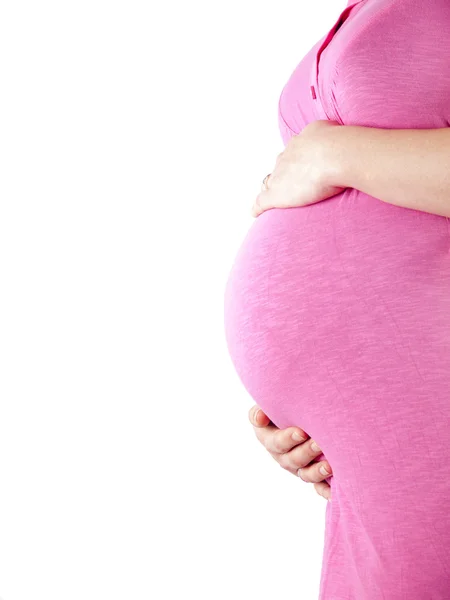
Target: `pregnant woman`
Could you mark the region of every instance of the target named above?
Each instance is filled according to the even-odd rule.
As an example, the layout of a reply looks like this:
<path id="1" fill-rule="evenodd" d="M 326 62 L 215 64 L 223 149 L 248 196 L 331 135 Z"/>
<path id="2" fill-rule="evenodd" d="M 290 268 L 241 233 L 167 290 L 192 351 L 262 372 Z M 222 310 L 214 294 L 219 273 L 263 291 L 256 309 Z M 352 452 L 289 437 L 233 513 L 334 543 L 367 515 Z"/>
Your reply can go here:
<path id="1" fill-rule="evenodd" d="M 259 198 L 263 204 L 236 257 L 225 289 L 225 332 L 231 358 L 246 389 L 277 428 L 299 427 L 319 445 L 334 474 L 329 479 L 332 501 L 327 504 L 320 600 L 450 600 L 450 443 L 450 224 L 450 183 L 446 172 L 450 171 L 450 2 L 446 0 L 362 0 L 348 4 L 331 30 L 304 57 L 281 92 L 278 121 L 288 157 L 298 157 L 299 182 L 290 189 L 286 182 L 293 174 L 282 155 Z M 321 198 L 313 194 L 309 202 L 305 190 L 314 189 L 314 162 L 318 152 L 313 138 L 332 140 L 337 164 L 345 165 L 339 182 L 339 168 L 324 168 L 330 178 Z"/>

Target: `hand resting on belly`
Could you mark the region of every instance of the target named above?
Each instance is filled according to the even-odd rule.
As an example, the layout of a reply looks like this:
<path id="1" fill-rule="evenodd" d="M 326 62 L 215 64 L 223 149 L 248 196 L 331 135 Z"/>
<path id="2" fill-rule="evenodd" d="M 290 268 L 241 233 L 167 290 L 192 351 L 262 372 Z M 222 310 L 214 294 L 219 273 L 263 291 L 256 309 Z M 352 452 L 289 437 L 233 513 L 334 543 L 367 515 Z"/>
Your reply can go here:
<path id="1" fill-rule="evenodd" d="M 249 419 L 253 426 L 257 438 L 279 465 L 289 472 L 299 477 L 304 481 L 313 483 L 317 493 L 326 499 L 331 501 L 331 486 L 324 480 L 332 475 L 332 470 L 328 461 L 313 462 L 321 453 L 321 449 L 316 450 L 311 447 L 313 442 L 305 432 L 300 427 L 288 427 L 284 429 L 280 429 L 274 425 L 258 405 L 254 405 L 248 413 Z M 327 472 L 322 474 L 320 468 L 325 468 Z"/>

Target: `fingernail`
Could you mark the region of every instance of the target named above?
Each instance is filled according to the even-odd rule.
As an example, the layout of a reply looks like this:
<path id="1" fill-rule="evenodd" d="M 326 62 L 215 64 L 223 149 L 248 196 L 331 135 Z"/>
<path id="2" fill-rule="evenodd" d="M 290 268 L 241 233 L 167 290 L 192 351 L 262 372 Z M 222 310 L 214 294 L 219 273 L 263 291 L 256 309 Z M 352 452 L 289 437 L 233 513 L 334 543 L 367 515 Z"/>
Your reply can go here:
<path id="1" fill-rule="evenodd" d="M 313 451 L 317 452 L 321 451 L 321 448 L 314 442 L 312 442 L 311 447 Z"/>
<path id="2" fill-rule="evenodd" d="M 257 423 L 258 415 L 261 411 L 261 409 L 258 409 L 255 414 L 254 416 L 254 420 L 256 424 Z"/>
<path id="3" fill-rule="evenodd" d="M 296 432 L 294 432 L 291 437 L 292 437 L 293 440 L 298 441 L 306 441 L 305 437 L 300 435 L 300 433 Z"/>
<path id="4" fill-rule="evenodd" d="M 319 469 L 320 473 L 323 475 L 329 475 L 332 473 L 328 471 L 325 466 L 322 465 Z"/>

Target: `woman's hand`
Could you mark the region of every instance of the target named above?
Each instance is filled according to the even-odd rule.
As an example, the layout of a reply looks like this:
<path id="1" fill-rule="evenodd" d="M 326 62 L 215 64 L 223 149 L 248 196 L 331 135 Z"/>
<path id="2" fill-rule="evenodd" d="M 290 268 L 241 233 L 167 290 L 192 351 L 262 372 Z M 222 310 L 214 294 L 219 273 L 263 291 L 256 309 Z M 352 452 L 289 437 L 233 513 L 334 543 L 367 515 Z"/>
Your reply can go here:
<path id="1" fill-rule="evenodd" d="M 332 469 L 327 461 L 322 461 L 309 464 L 323 451 L 311 449 L 312 441 L 304 431 L 297 427 L 289 427 L 285 429 L 278 429 L 256 404 L 249 410 L 249 419 L 254 427 L 255 435 L 281 467 L 293 474 L 298 476 L 305 481 L 313 483 L 317 493 L 327 499 L 331 501 L 331 489 L 328 483 L 322 480 L 332 475 Z M 320 472 L 321 466 L 329 471 L 325 474 Z"/>
<path id="2" fill-rule="evenodd" d="M 308 124 L 299 135 L 294 135 L 287 144 L 283 152 L 278 155 L 274 169 L 266 182 L 267 189 L 263 190 L 257 197 L 252 209 L 252 215 L 256 217 L 266 210 L 272 208 L 286 208 L 304 206 L 316 203 L 342 192 L 346 187 L 337 187 L 336 182 L 340 173 L 340 164 L 342 151 L 338 146 L 337 136 L 342 126 L 335 121 L 319 120 Z"/>

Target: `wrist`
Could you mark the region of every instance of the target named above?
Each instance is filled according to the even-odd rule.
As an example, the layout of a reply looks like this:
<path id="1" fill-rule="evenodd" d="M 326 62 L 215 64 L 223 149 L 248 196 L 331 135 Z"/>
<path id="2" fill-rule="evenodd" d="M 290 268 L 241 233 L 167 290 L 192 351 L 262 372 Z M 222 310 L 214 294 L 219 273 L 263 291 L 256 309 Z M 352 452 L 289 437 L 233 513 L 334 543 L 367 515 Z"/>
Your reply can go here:
<path id="1" fill-rule="evenodd" d="M 326 151 L 325 163 L 327 166 L 327 182 L 330 186 L 346 188 L 349 187 L 356 187 L 355 177 L 356 167 L 358 163 L 358 140 L 361 133 L 365 128 L 357 126 L 339 125 L 328 129 L 327 133 L 328 137 L 328 144 L 325 145 Z"/>

